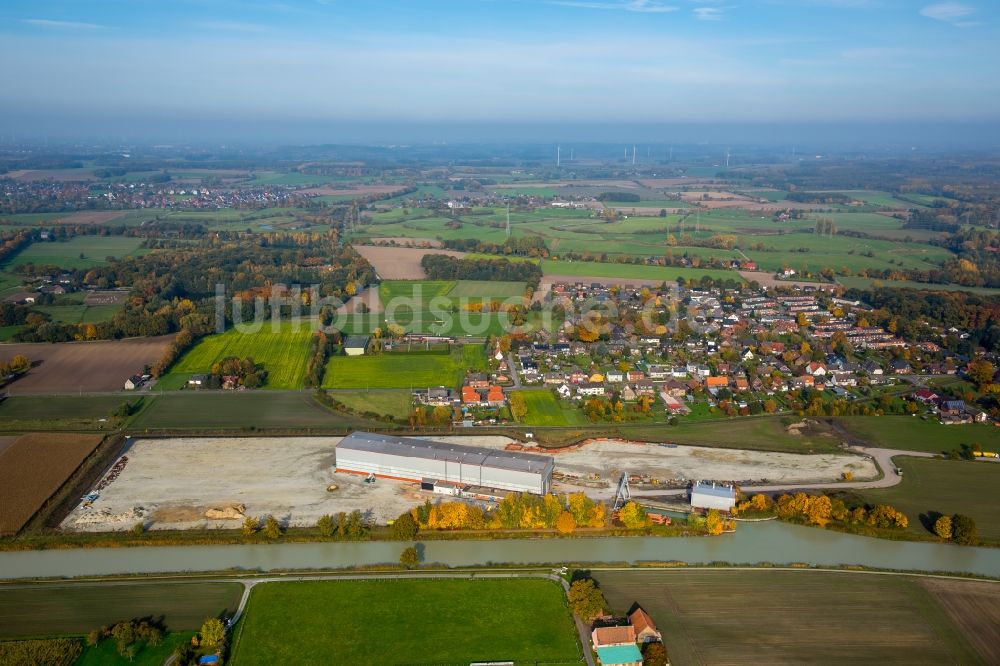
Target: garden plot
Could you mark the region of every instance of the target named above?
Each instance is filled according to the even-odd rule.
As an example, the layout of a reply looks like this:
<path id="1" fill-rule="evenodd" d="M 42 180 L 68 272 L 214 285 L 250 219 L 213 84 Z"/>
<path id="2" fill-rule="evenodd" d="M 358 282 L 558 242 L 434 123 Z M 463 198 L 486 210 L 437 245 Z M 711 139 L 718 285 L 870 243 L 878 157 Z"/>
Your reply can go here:
<path id="1" fill-rule="evenodd" d="M 243 437 L 239 438 L 197 438 L 135 439 L 124 454 L 128 461 L 89 508 L 76 507 L 62 523 L 63 529 L 92 532 L 126 530 L 142 520 L 149 529 L 240 528 L 244 516 L 263 517 L 270 514 L 286 525 L 311 526 L 323 515 L 360 510 L 368 519 L 382 524 L 425 500 L 414 485 L 380 481 L 368 486 L 359 475 L 334 474 L 335 447 L 340 437 L 295 437 L 289 438 Z M 222 518 L 206 518 L 211 509 L 212 516 L 229 516 Z M 337 490 L 327 490 L 334 483 Z"/>

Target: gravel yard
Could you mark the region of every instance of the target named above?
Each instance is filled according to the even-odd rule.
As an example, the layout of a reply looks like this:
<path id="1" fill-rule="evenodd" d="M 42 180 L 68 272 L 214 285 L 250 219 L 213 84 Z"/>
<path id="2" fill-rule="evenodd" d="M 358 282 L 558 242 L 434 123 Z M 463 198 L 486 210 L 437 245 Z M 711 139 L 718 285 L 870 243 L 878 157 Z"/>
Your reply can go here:
<path id="1" fill-rule="evenodd" d="M 89 506 L 79 505 L 61 524 L 66 530 L 93 531 L 125 530 L 142 520 L 149 529 L 239 528 L 244 515 L 261 518 L 270 514 L 289 526 L 312 526 L 321 515 L 359 510 L 370 520 L 382 524 L 428 498 L 436 501 L 441 497 L 419 491 L 416 484 L 381 479 L 369 486 L 360 476 L 334 473 L 336 437 L 242 437 L 236 438 L 134 439 L 123 456 L 127 460 L 111 481 L 106 475 L 97 499 Z M 851 471 L 857 481 L 878 476 L 873 462 L 860 455 L 806 455 L 627 442 L 601 439 L 555 454 L 556 472 L 565 480 L 555 485 L 558 491 L 585 491 L 603 499 L 621 472 L 658 479 L 662 483 L 694 479 L 800 483 L 838 480 L 844 471 Z M 503 450 L 512 440 L 495 436 L 450 436 L 436 440 Z M 587 484 L 576 484 L 576 480 L 590 479 Z"/>
<path id="2" fill-rule="evenodd" d="M 321 515 L 360 510 L 370 519 L 383 524 L 426 498 L 413 485 L 381 480 L 372 485 L 364 484 L 360 476 L 333 473 L 334 449 L 340 437 L 296 437 L 288 438 L 244 437 L 238 438 L 199 438 L 135 439 L 124 455 L 128 460 L 118 477 L 107 486 L 90 508 L 77 507 L 62 523 L 64 529 L 87 531 L 127 530 L 141 519 L 151 529 L 187 529 L 199 527 L 239 528 L 243 517 L 210 521 L 204 514 L 209 510 L 244 505 L 245 515 L 259 518 L 271 514 L 284 523 L 296 526 L 313 525 Z M 326 490 L 333 483 L 339 487 L 333 492 Z"/>
<path id="3" fill-rule="evenodd" d="M 858 481 L 877 477 L 877 469 L 871 460 L 856 454 L 797 454 L 649 443 L 638 443 L 607 439 L 595 439 L 582 446 L 555 454 L 555 472 L 581 477 L 599 475 L 601 479 L 613 481 L 622 473 L 645 475 L 662 481 L 703 479 L 723 481 L 801 483 L 838 481 L 844 471 L 850 471 Z M 440 440 L 502 449 L 512 440 L 502 437 L 441 437 Z"/>

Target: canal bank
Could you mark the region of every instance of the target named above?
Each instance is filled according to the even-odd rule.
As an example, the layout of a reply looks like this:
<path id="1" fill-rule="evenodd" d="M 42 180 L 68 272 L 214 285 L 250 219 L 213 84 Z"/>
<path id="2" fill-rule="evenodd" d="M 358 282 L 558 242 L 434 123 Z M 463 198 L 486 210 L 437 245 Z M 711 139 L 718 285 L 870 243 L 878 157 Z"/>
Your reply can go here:
<path id="1" fill-rule="evenodd" d="M 630 538 L 514 539 L 491 541 L 430 541 L 420 544 L 423 562 L 453 567 L 485 566 L 493 564 L 623 563 L 660 562 L 756 564 L 831 566 L 862 566 L 867 568 L 968 574 L 1000 578 L 1000 549 L 967 547 L 948 544 L 883 540 L 772 521 L 743 525 L 735 533 L 714 537 L 690 538 L 634 537 Z M 130 548 L 16 551 L 0 552 L 0 578 L 13 579 L 236 570 L 268 571 L 343 568 L 397 563 L 405 543 L 380 541 L 376 542 L 284 543 L 265 545 L 181 546 Z"/>

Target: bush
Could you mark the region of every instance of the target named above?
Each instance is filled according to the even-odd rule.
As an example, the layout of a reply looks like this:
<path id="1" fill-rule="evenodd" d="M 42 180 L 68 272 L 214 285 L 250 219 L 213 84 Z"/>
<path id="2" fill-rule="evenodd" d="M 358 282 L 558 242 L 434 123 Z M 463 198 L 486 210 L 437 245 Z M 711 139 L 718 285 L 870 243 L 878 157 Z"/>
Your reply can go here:
<path id="1" fill-rule="evenodd" d="M 955 514 L 952 518 L 952 540 L 956 543 L 964 545 L 976 545 L 979 541 L 977 527 L 974 520 L 970 517 L 962 514 Z"/>
<path id="2" fill-rule="evenodd" d="M 391 527 L 391 534 L 395 539 L 404 540 L 412 540 L 417 534 L 419 530 L 419 526 L 413 517 L 410 512 L 405 512 L 396 519 Z"/>

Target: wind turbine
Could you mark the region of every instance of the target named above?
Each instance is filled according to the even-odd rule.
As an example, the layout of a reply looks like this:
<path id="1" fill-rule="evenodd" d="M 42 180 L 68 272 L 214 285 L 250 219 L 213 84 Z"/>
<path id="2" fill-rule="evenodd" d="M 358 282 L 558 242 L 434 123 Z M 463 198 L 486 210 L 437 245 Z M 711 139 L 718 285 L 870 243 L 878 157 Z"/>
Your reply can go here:
<path id="1" fill-rule="evenodd" d="M 634 144 L 633 146 L 632 161 L 632 165 L 636 165 L 636 147 Z"/>
<path id="2" fill-rule="evenodd" d="M 507 205 L 506 216 L 506 238 L 510 238 L 511 233 L 510 224 L 510 204 L 508 201 Z"/>
<path id="3" fill-rule="evenodd" d="M 726 157 L 726 168 L 728 169 L 730 165 L 730 150 L 731 149 L 727 148 Z"/>
<path id="4" fill-rule="evenodd" d="M 561 146 L 557 146 L 557 167 L 561 167 Z"/>

